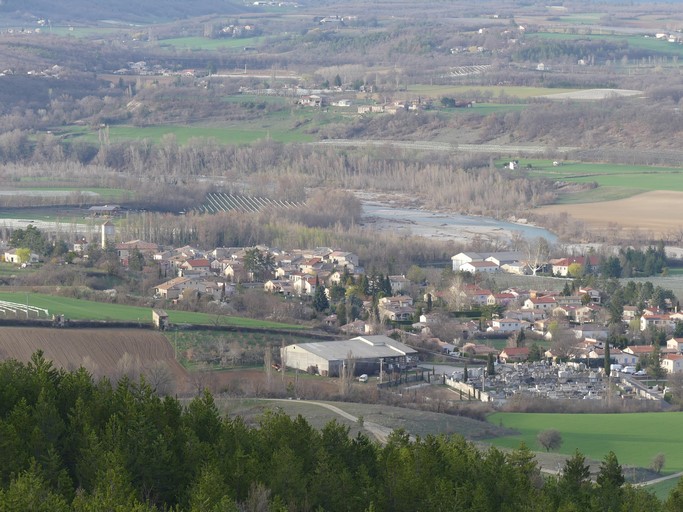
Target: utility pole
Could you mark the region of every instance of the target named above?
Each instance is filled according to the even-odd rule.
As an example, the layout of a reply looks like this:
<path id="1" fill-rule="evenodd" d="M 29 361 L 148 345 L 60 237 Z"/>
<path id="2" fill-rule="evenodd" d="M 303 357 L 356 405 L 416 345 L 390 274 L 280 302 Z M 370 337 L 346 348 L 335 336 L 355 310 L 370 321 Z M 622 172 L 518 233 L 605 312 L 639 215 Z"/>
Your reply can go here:
<path id="1" fill-rule="evenodd" d="M 380 374 L 379 381 L 381 385 L 383 381 L 383 358 L 380 358 Z"/>

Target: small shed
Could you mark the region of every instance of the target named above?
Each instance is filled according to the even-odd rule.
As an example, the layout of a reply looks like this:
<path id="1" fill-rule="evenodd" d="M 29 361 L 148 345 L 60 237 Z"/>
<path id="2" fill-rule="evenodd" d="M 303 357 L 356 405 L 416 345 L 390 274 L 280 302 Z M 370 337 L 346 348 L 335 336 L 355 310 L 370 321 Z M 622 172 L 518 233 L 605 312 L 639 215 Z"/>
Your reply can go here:
<path id="1" fill-rule="evenodd" d="M 169 325 L 168 318 L 168 314 L 164 310 L 160 309 L 153 309 L 152 320 L 153 318 L 153 323 L 156 328 L 160 330 L 166 330 Z"/>

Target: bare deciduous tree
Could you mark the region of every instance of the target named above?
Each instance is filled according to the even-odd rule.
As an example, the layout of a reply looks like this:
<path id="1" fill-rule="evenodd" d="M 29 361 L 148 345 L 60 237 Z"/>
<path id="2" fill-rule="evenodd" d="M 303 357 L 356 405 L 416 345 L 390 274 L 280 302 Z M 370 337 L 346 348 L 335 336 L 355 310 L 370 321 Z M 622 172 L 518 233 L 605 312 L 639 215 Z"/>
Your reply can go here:
<path id="1" fill-rule="evenodd" d="M 550 246 L 547 240 L 543 236 L 526 242 L 527 263 L 532 272 L 535 277 L 538 271 L 543 269 L 543 267 L 547 264 L 550 253 Z"/>
<path id="2" fill-rule="evenodd" d="M 537 436 L 537 440 L 542 447 L 548 452 L 552 450 L 558 449 L 562 444 L 562 437 L 559 431 L 553 429 L 549 429 L 540 432 Z"/>
<path id="3" fill-rule="evenodd" d="M 565 360 L 572 356 L 577 345 L 578 341 L 573 332 L 565 325 L 557 322 L 553 322 L 549 330 L 552 337 L 551 351 L 554 357 Z"/>
<path id="4" fill-rule="evenodd" d="M 654 471 L 659 474 L 661 472 L 665 465 L 665 454 L 663 453 L 658 453 L 653 459 L 651 463 L 650 468 Z"/>
<path id="5" fill-rule="evenodd" d="M 164 361 L 154 361 L 149 367 L 145 369 L 145 374 L 149 384 L 155 391 L 159 395 L 165 396 L 173 393 L 175 389 L 175 384 L 173 374 L 167 363 Z"/>
<path id="6" fill-rule="evenodd" d="M 141 365 L 139 356 L 134 356 L 127 352 L 125 352 L 117 362 L 115 372 L 115 380 L 117 380 L 126 377 L 133 381 L 137 381 L 140 376 Z"/>

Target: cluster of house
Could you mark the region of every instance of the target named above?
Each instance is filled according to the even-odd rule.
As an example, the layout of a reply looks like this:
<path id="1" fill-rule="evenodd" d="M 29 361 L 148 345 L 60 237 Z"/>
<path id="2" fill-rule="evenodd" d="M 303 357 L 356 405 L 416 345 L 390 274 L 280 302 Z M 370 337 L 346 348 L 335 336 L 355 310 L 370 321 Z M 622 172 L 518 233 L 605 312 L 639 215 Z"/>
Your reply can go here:
<path id="1" fill-rule="evenodd" d="M 431 101 L 426 101 L 422 99 L 414 99 L 416 100 L 404 101 L 394 101 L 383 104 L 359 105 L 357 109 L 358 114 L 381 113 L 395 114 L 401 111 L 410 111 L 414 112 L 427 109 L 431 107 Z"/>
<path id="2" fill-rule="evenodd" d="M 491 353 L 502 362 L 514 362 L 525 361 L 529 356 L 529 346 L 509 347 L 499 351 L 485 344 L 466 340 L 483 336 L 511 336 L 520 332 L 531 331 L 549 341 L 553 340 L 553 325 L 559 325 L 575 337 L 576 342 L 572 347 L 569 355 L 573 360 L 604 360 L 604 344 L 610 332 L 604 321 L 606 315 L 601 304 L 601 292 L 591 287 L 580 287 L 576 295 L 565 296 L 555 292 L 524 291 L 512 288 L 499 293 L 493 293 L 476 285 L 467 285 L 458 293 L 472 305 L 501 305 L 506 307 L 504 318 L 494 318 L 483 325 L 476 321 L 469 320 L 453 326 L 455 337 L 452 343 L 432 339 L 444 353 L 459 353 L 471 356 L 487 356 Z M 683 313 L 673 310 L 663 311 L 653 307 L 645 307 L 639 315 L 636 306 L 625 306 L 622 319 L 627 326 L 637 319 L 640 331 L 646 331 L 652 327 L 672 332 L 677 322 L 683 322 Z M 661 349 L 661 367 L 670 373 L 683 372 L 683 339 L 671 337 L 667 342 L 667 347 Z M 615 363 L 625 366 L 637 366 L 642 356 L 650 356 L 653 351 L 652 345 L 634 345 L 621 350 L 611 347 L 610 356 Z M 412 325 L 425 336 L 430 337 L 430 326 L 442 320 L 438 313 L 428 313 L 421 316 L 420 321 Z M 550 349 L 545 352 L 545 357 L 552 358 L 558 356 Z"/>
<path id="3" fill-rule="evenodd" d="M 503 272 L 521 275 L 529 275 L 539 271 L 550 271 L 553 275 L 565 277 L 570 274 L 570 266 L 579 265 L 584 268 L 589 267 L 597 267 L 600 262 L 597 256 L 572 256 L 545 260 L 532 259 L 529 254 L 518 251 L 479 253 L 474 252 L 460 253 L 452 257 L 452 268 L 454 272 L 483 273 L 490 273 Z"/>
<path id="4" fill-rule="evenodd" d="M 311 249 L 298 249 L 286 251 L 276 248 L 261 246 L 251 247 L 219 247 L 207 252 L 190 246 L 165 250 L 156 244 L 138 240 L 114 244 L 119 260 L 124 266 L 128 265 L 132 254 L 139 251 L 147 260 L 156 262 L 162 274 L 171 278 L 156 286 L 154 292 L 156 297 L 169 300 L 183 300 L 188 293 L 207 295 L 219 300 L 232 293 L 236 284 L 257 286 L 268 292 L 286 296 L 314 296 L 317 286 L 324 285 L 328 294 L 330 285 L 342 284 L 347 275 L 358 279 L 364 272 L 355 253 L 322 247 Z M 380 300 L 379 310 L 382 317 L 397 320 L 412 319 L 412 298 L 403 295 L 396 297 L 388 297 Z M 249 251 L 255 249 L 272 257 L 274 266 L 271 279 L 256 284 L 256 276 L 247 267 L 245 259 Z M 388 276 L 394 294 L 402 292 L 411 283 L 402 275 Z M 86 251 L 87 245 L 80 243 L 73 247 L 79 252 Z M 107 244 L 106 239 L 111 233 L 106 234 L 103 227 L 103 246 Z"/>
<path id="5" fill-rule="evenodd" d="M 182 300 L 184 292 L 188 290 L 213 295 L 215 299 L 219 299 L 232 292 L 236 283 L 245 284 L 253 283 L 268 292 L 286 296 L 314 296 L 317 286 L 324 285 L 330 286 L 341 282 L 346 274 L 358 276 L 364 272 L 355 254 L 330 248 L 321 248 L 284 251 L 274 248 L 258 246 L 255 248 L 274 257 L 273 278 L 260 283 L 255 283 L 256 276 L 247 267 L 245 257 L 252 248 L 219 248 L 206 252 L 202 252 L 194 248 L 188 247 L 155 253 L 152 258 L 175 277 L 157 286 L 154 293 L 157 297 L 172 300 Z M 117 249 L 122 260 L 126 255 L 118 248 L 124 244 L 118 244 Z"/>

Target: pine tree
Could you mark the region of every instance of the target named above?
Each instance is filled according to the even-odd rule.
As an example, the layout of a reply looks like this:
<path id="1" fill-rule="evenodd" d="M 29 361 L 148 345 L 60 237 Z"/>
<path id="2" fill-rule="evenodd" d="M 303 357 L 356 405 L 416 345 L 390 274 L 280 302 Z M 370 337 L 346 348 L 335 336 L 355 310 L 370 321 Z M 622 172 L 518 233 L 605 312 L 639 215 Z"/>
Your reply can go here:
<path id="1" fill-rule="evenodd" d="M 491 376 L 495 375 L 495 367 L 493 353 L 489 353 L 488 355 L 487 366 L 487 374 Z"/>
<path id="2" fill-rule="evenodd" d="M 316 275 L 316 282 L 315 280 L 316 288 L 314 294 L 313 305 L 315 310 L 319 312 L 326 311 L 329 307 L 329 301 L 325 292 L 325 287 L 319 283 L 318 277 Z"/>
<path id="3" fill-rule="evenodd" d="M 342 326 L 347 324 L 346 305 L 344 302 L 341 302 L 337 305 L 336 309 L 337 319 L 339 326 Z"/>

